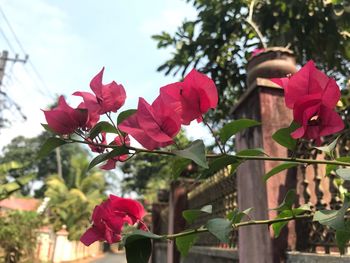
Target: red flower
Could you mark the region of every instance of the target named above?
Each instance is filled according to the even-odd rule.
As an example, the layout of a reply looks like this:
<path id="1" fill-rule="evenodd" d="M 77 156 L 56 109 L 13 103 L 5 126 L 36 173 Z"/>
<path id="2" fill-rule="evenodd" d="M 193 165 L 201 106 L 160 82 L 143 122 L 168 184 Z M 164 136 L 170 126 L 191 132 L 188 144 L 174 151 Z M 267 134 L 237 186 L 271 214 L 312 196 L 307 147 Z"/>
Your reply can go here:
<path id="1" fill-rule="evenodd" d="M 341 117 L 333 110 L 340 98 L 340 91 L 334 79 L 328 77 L 316 68 L 312 60 L 310 61 L 295 74 L 289 78 L 272 79 L 272 81 L 284 88 L 286 105 L 293 110 L 294 121 L 295 121 L 302 126 L 292 133 L 291 136 L 296 139 L 298 138 L 315 139 L 318 146 L 321 142 L 320 136 L 326 136 L 340 131 L 345 128 Z"/>
<path id="2" fill-rule="evenodd" d="M 81 242 L 87 246 L 98 240 L 106 240 L 109 244 L 119 242 L 121 239 L 121 231 L 124 224 L 133 225 L 137 223 L 142 230 L 147 230 L 146 225 L 141 221 L 145 214 L 145 211 L 142 205 L 138 202 L 134 200 L 110 195 L 108 199 L 99 205 L 95 207 L 92 217 L 93 225 L 84 233 L 80 239 Z"/>
<path id="3" fill-rule="evenodd" d="M 181 124 L 179 116 L 170 108 L 164 102 L 159 96 L 150 106 L 142 97 L 139 100 L 137 112 L 122 122 L 118 127 L 120 130 L 129 134 L 137 140 L 141 145 L 150 150 L 160 147 L 164 147 L 173 143 L 173 137 L 180 131 Z"/>
<path id="4" fill-rule="evenodd" d="M 125 155 L 120 155 L 108 160 L 107 161 L 104 165 L 100 167 L 101 169 L 106 170 L 110 170 L 115 168 L 118 161 L 121 162 L 123 162 L 127 160 L 128 156 L 128 154 L 123 154 Z M 123 142 L 120 136 L 117 136 L 110 144 L 111 145 L 123 146 Z M 123 138 L 125 145 L 129 146 L 130 144 L 130 140 L 129 136 L 126 136 Z"/>
<path id="5" fill-rule="evenodd" d="M 94 94 L 87 92 L 76 92 L 72 94 L 74 95 L 81 96 L 84 101 L 84 106 L 90 111 L 101 115 L 107 112 L 116 112 L 124 103 L 126 98 L 126 94 L 123 86 L 118 84 L 114 81 L 106 85 L 102 84 L 104 68 L 90 81 L 90 86 Z"/>
<path id="6" fill-rule="evenodd" d="M 85 128 L 88 119 L 88 115 L 87 110 L 81 109 L 74 109 L 67 104 L 63 96 L 59 96 L 58 107 L 43 112 L 47 121 L 49 127 L 58 134 L 64 135 L 73 133 L 77 128 Z"/>
<path id="7" fill-rule="evenodd" d="M 181 123 L 187 125 L 196 118 L 198 122 L 202 121 L 202 114 L 206 113 L 211 108 L 216 108 L 218 101 L 217 89 L 213 81 L 205 75 L 200 73 L 194 69 L 184 78 L 184 81 L 170 84 L 160 89 L 160 96 L 167 106 L 170 107 L 181 116 Z"/>

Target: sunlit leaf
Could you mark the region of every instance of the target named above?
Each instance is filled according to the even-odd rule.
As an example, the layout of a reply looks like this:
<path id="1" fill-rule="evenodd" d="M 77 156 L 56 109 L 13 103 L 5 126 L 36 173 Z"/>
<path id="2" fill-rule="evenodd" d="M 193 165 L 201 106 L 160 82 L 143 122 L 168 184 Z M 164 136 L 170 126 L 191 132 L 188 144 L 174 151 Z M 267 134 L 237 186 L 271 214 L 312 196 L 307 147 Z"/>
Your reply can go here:
<path id="1" fill-rule="evenodd" d="M 299 163 L 291 162 L 286 162 L 277 166 L 272 169 L 267 173 L 263 176 L 263 180 L 266 181 L 271 177 L 276 174 L 284 170 L 289 169 L 295 167 L 299 165 Z"/>
<path id="2" fill-rule="evenodd" d="M 247 128 L 256 126 L 262 124 L 259 122 L 254 120 L 248 119 L 240 119 L 228 123 L 224 125 L 221 129 L 219 133 L 220 138 L 223 144 L 225 144 L 229 138 L 230 138 L 237 133 Z"/>
<path id="3" fill-rule="evenodd" d="M 229 243 L 230 239 L 230 235 L 233 229 L 232 228 L 232 222 L 226 219 L 220 218 L 213 218 L 215 219 L 210 219 L 205 225 L 209 232 L 215 236 L 221 241 L 225 243 Z"/>
<path id="4" fill-rule="evenodd" d="M 68 142 L 62 139 L 56 137 L 52 137 L 46 140 L 46 141 L 41 147 L 37 155 L 37 158 L 40 159 L 45 157 L 52 151 L 56 148 L 63 145 L 68 143 Z"/>
<path id="5" fill-rule="evenodd" d="M 207 214 L 211 214 L 212 212 L 212 205 L 208 205 L 204 206 L 200 209 L 194 209 L 186 210 L 182 212 L 183 217 L 184 217 L 188 224 L 192 224 L 200 215 L 207 213 Z"/>
<path id="6" fill-rule="evenodd" d="M 194 233 L 195 234 L 192 234 L 176 238 L 176 244 L 177 248 L 181 254 L 182 257 L 186 257 L 187 256 L 190 249 L 194 244 L 198 238 L 198 234 Z"/>
<path id="7" fill-rule="evenodd" d="M 181 157 L 189 159 L 193 161 L 199 165 L 205 168 L 208 168 L 207 160 L 206 159 L 205 146 L 202 140 L 197 140 L 190 144 L 190 146 L 183 150 L 177 150 L 173 151 L 174 154 Z"/>
<path id="8" fill-rule="evenodd" d="M 296 130 L 300 125 L 294 122 L 292 122 L 290 126 L 287 128 L 282 128 L 276 131 L 272 136 L 272 137 L 276 142 L 290 150 L 295 150 L 297 144 L 297 140 L 293 139 L 290 134 Z"/>

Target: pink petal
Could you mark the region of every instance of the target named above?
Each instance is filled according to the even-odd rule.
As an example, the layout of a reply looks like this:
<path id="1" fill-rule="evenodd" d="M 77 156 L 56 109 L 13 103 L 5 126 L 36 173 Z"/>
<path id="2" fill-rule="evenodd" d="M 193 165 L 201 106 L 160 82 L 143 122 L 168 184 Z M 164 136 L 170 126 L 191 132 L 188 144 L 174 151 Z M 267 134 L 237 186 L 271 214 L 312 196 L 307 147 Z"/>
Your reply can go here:
<path id="1" fill-rule="evenodd" d="M 128 215 L 133 217 L 139 220 L 143 218 L 145 214 L 145 212 L 144 208 L 141 203 L 132 199 L 125 198 L 121 198 L 117 196 L 113 195 L 110 195 L 110 198 L 113 209 L 117 211 L 121 211 L 127 213 Z"/>
<path id="2" fill-rule="evenodd" d="M 170 137 L 174 137 L 180 131 L 181 127 L 181 119 L 180 117 L 175 111 L 168 107 L 168 106 L 163 100 L 161 96 L 158 96 L 154 102 L 153 102 L 151 107 L 152 107 L 153 112 L 156 112 L 155 117 L 160 125 L 161 130 Z"/>
<path id="3" fill-rule="evenodd" d="M 338 132 L 344 129 L 345 126 L 343 121 L 339 114 L 337 113 L 333 110 L 326 107 L 322 107 L 321 110 L 320 116 L 322 121 L 320 136 L 324 136 L 333 134 Z"/>
<path id="4" fill-rule="evenodd" d="M 101 112 L 101 107 L 98 102 L 96 97 L 91 93 L 87 92 L 74 92 L 73 95 L 76 96 L 80 96 L 83 98 L 84 102 L 84 107 L 89 110 L 88 111 L 96 114 Z"/>
<path id="5" fill-rule="evenodd" d="M 298 139 L 303 137 L 305 133 L 305 128 L 302 126 L 300 127 L 293 132 L 291 133 L 291 137 L 295 139 Z"/>
<path id="6" fill-rule="evenodd" d="M 312 95 L 307 95 L 303 97 L 302 97 L 295 103 L 293 111 L 294 120 L 299 123 L 302 124 L 305 110 L 313 106 L 318 105 L 320 106 L 321 102 L 321 94 L 310 94 Z M 312 117 L 311 115 L 310 118 Z"/>
<path id="7" fill-rule="evenodd" d="M 101 169 L 106 170 L 110 170 L 115 169 L 116 165 L 116 160 L 112 159 L 109 159 L 105 164 L 100 167 Z"/>
<path id="8" fill-rule="evenodd" d="M 93 227 L 91 227 L 81 236 L 80 240 L 84 245 L 88 246 L 95 242 L 95 241 L 99 241 L 99 240 L 103 239 L 103 236 L 99 233 L 97 229 Z"/>
<path id="9" fill-rule="evenodd" d="M 120 124 L 118 126 L 119 129 L 124 132 L 129 134 L 135 139 L 144 147 L 147 149 L 152 150 L 156 148 L 161 147 L 161 144 L 155 141 L 145 133 L 143 129 L 141 129 L 138 123 L 137 113 L 136 113 L 129 117 Z"/>
<path id="10" fill-rule="evenodd" d="M 120 107 L 124 105 L 126 97 L 126 93 L 124 88 L 122 85 L 118 85 L 117 83 L 113 81 L 113 82 L 107 85 L 103 85 L 102 90 L 101 88 L 102 96 L 102 100 L 101 104 L 103 113 L 113 111 L 111 112 L 116 112 Z"/>
<path id="11" fill-rule="evenodd" d="M 285 89 L 285 98 L 287 107 L 293 108 L 296 101 L 301 97 L 310 94 L 318 93 L 322 93 L 322 89 L 319 85 L 315 84 L 313 79 L 312 74 L 316 69 L 313 61 L 310 61 L 302 67 L 298 72 L 291 76 L 289 80 L 288 85 Z"/>
<path id="12" fill-rule="evenodd" d="M 99 99 L 102 99 L 102 82 L 104 70 L 104 66 L 99 73 L 92 79 L 90 83 L 90 87 L 95 94 Z"/>
<path id="13" fill-rule="evenodd" d="M 158 118 L 157 118 L 153 111 L 151 106 L 142 98 L 140 98 L 139 101 L 137 112 L 137 119 L 139 126 L 143 129 L 145 133 L 155 141 L 160 143 L 164 143 L 168 145 L 173 143 L 173 142 L 172 138 L 167 135 L 161 128 L 161 123 L 158 122 L 162 121 Z"/>
<path id="14" fill-rule="evenodd" d="M 181 82 L 175 82 L 177 83 L 170 84 L 161 88 L 160 89 L 160 94 L 159 96 L 164 103 L 166 105 L 180 116 L 182 115 L 181 93 L 181 91 L 183 88 L 183 83 Z"/>
<path id="15" fill-rule="evenodd" d="M 218 96 L 217 89 L 212 79 L 201 73 L 200 73 L 194 69 L 184 78 L 184 84 L 192 88 L 197 89 L 200 99 L 200 107 L 201 113 L 205 113 L 207 112 L 209 108 L 216 108 L 218 101 Z"/>
<path id="16" fill-rule="evenodd" d="M 323 105 L 324 105 L 330 108 L 334 108 L 339 100 L 341 95 L 340 90 L 335 80 L 331 78 L 330 77 L 326 85 L 323 93 L 322 100 Z"/>
<path id="17" fill-rule="evenodd" d="M 70 134 L 74 132 L 78 127 L 77 123 L 74 121 L 69 113 L 59 110 L 52 110 L 48 111 L 44 111 L 44 114 L 49 127 L 53 130 L 58 134 L 62 134 L 62 135 L 66 134 Z"/>

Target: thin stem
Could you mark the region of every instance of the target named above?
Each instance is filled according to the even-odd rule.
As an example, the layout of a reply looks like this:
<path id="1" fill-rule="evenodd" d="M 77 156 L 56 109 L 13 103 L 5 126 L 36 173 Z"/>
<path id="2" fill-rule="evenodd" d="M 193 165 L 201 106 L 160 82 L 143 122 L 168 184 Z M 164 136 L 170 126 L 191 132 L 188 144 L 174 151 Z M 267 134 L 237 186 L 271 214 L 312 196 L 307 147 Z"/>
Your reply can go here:
<path id="1" fill-rule="evenodd" d="M 324 160 L 304 159 L 300 158 L 282 157 L 258 156 L 249 156 L 221 154 L 207 154 L 205 158 L 214 158 L 212 159 L 219 158 L 225 156 L 230 156 L 234 157 L 238 160 L 252 160 L 273 161 L 277 161 L 292 162 L 302 164 L 326 164 L 342 166 L 350 166 L 350 162 L 344 162 L 332 160 Z M 136 153 L 141 153 L 160 154 L 164 155 L 175 156 L 175 153 L 169 151 L 157 150 L 151 150 L 143 149 L 125 145 L 124 147 L 130 150 L 132 150 Z M 77 140 L 72 138 L 68 141 L 86 144 L 90 144 L 101 147 L 115 149 L 120 148 L 120 146 L 114 145 L 108 145 Z"/>
<path id="2" fill-rule="evenodd" d="M 209 124 L 205 121 L 203 117 L 202 116 L 203 123 L 207 126 L 213 137 L 217 146 L 218 146 L 221 153 L 224 154 L 225 152 L 225 150 L 221 147 L 220 143 L 215 134 L 213 130 Z"/>
<path id="3" fill-rule="evenodd" d="M 254 10 L 255 0 L 252 0 L 249 9 L 249 14 L 247 19 L 246 20 L 246 21 L 253 29 L 256 33 L 263 47 L 263 48 L 267 48 L 267 46 L 263 39 L 263 36 L 261 32 L 258 27 L 253 20 L 253 14 Z"/>
<path id="4" fill-rule="evenodd" d="M 107 112 L 105 113 L 107 117 L 110 121 L 113 126 L 116 130 L 118 134 L 118 135 L 120 138 L 123 145 L 124 147 L 125 145 L 125 139 L 121 132 L 120 131 L 115 124 L 111 117 L 110 113 Z"/>
<path id="5" fill-rule="evenodd" d="M 264 220 L 251 220 L 239 223 L 233 224 L 233 228 L 236 229 L 240 227 L 252 225 L 270 225 L 274 223 L 283 222 L 294 220 L 306 219 L 314 217 L 313 216 L 313 214 L 307 214 L 303 215 L 293 216 L 283 218 L 279 218 Z M 173 240 L 179 237 L 187 236 L 192 234 L 208 232 L 208 228 L 202 227 L 197 229 L 189 230 L 175 234 L 165 235 L 162 236 L 164 239 Z"/>

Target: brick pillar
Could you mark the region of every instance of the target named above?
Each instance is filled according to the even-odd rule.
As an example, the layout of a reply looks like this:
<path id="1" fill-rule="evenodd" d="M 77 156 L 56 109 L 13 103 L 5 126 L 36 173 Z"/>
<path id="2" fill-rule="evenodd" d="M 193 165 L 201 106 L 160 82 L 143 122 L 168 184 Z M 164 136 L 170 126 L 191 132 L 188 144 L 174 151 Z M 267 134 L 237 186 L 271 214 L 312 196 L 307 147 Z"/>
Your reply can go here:
<path id="1" fill-rule="evenodd" d="M 246 92 L 233 110 L 233 119 L 246 118 L 254 119 L 262 122 L 261 126 L 250 128 L 236 135 L 235 142 L 237 151 L 249 148 L 263 148 L 268 155 L 285 157 L 289 154 L 286 149 L 274 142 L 271 136 L 274 132 L 283 127 L 288 127 L 292 120 L 292 111 L 286 107 L 284 101 L 283 90 L 266 78 L 283 77 L 296 71 L 295 62 L 292 52 L 286 49 L 272 48 L 257 55 L 249 61 L 247 78 L 248 88 Z M 268 212 L 269 208 L 277 207 L 282 200 L 287 190 L 296 186 L 295 174 L 291 171 L 281 173 L 269 179 L 266 185 L 261 177 L 280 162 L 247 161 L 237 169 L 238 207 L 242 210 L 253 206 L 252 217 L 256 219 L 272 218 L 276 216 L 276 212 Z M 240 262 L 257 263 L 283 262 L 285 248 L 293 246 L 295 236 L 293 228 L 289 228 L 290 236 L 283 232 L 279 239 L 273 240 L 268 227 L 264 225 L 239 228 L 239 256 Z"/>
<path id="2" fill-rule="evenodd" d="M 170 186 L 169 201 L 169 213 L 168 230 L 168 234 L 177 233 L 185 229 L 186 222 L 182 216 L 182 211 L 187 209 L 187 192 L 186 181 L 178 180 L 180 181 L 173 181 Z M 176 248 L 175 242 L 168 242 L 167 255 L 167 263 L 180 263 L 180 254 Z"/>

